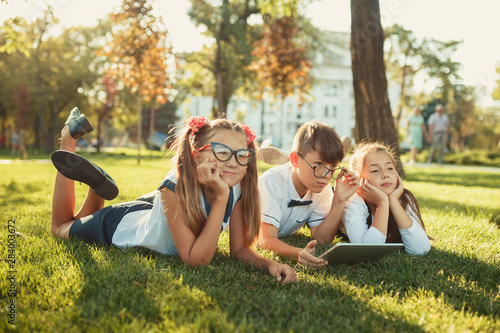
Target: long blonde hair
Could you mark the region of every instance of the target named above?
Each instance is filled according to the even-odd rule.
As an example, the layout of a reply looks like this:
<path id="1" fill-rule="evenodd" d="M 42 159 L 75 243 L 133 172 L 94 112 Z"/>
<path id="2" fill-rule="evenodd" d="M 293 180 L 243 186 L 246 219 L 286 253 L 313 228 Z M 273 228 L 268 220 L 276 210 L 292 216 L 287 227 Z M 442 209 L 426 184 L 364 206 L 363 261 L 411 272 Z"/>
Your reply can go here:
<path id="1" fill-rule="evenodd" d="M 185 126 L 177 135 L 171 149 L 176 151 L 173 162 L 177 172 L 178 179 L 175 192 L 183 207 L 186 218 L 186 222 L 191 231 L 197 236 L 201 233 L 206 222 L 207 218 L 199 199 L 203 189 L 198 181 L 196 166 L 191 153 L 192 149 L 198 149 L 209 143 L 214 134 L 219 130 L 231 130 L 244 136 L 246 133 L 240 125 L 232 121 L 225 119 L 216 119 L 207 122 L 207 124 L 198 128 L 194 134 L 191 127 Z M 254 157 L 247 167 L 245 175 L 241 181 L 242 197 L 242 213 L 246 231 L 246 245 L 250 246 L 258 236 L 260 227 L 260 200 L 258 188 L 258 176 L 257 159 Z M 256 143 L 253 141 L 248 144 L 248 148 L 257 151 Z"/>
<path id="2" fill-rule="evenodd" d="M 356 173 L 359 177 L 361 174 L 365 159 L 367 156 L 373 153 L 382 152 L 388 155 L 395 167 L 396 165 L 396 160 L 395 153 L 392 149 L 380 142 L 362 142 L 355 146 L 354 152 L 350 160 L 349 169 Z M 403 208 L 405 211 L 409 205 L 417 215 L 418 221 L 425 231 L 424 223 L 422 219 L 417 199 L 410 191 L 405 188 L 403 193 L 399 199 Z M 387 242 L 401 242 L 402 240 L 397 224 L 392 212 L 389 213 Z M 427 236 L 431 239 L 434 238 Z"/>

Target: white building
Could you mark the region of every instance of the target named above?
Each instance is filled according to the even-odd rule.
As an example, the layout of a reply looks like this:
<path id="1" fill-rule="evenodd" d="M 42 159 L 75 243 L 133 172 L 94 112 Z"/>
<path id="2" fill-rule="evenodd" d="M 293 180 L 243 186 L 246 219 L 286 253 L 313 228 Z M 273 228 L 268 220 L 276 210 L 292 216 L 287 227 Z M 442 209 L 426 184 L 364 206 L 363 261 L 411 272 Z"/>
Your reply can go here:
<path id="1" fill-rule="evenodd" d="M 269 99 L 265 99 L 261 102 L 245 100 L 237 97 L 232 98 L 228 107 L 227 118 L 236 121 L 238 114 L 245 114 L 244 122 L 252 128 L 260 139 L 271 141 L 273 145 L 289 151 L 296 131 L 301 124 L 314 119 L 325 123 L 333 127 L 340 136 L 349 136 L 353 138 L 355 120 L 350 47 L 350 33 L 344 33 L 324 31 L 324 36 L 328 42 L 328 50 L 316 58 L 311 73 L 312 81 L 311 100 L 299 108 L 296 95 L 285 98 L 284 105 L 280 102 L 272 103 Z M 184 119 L 187 111 L 192 115 L 209 116 L 213 102 L 213 97 L 191 97 L 189 101 L 181 105 L 177 111 L 178 119 Z"/>

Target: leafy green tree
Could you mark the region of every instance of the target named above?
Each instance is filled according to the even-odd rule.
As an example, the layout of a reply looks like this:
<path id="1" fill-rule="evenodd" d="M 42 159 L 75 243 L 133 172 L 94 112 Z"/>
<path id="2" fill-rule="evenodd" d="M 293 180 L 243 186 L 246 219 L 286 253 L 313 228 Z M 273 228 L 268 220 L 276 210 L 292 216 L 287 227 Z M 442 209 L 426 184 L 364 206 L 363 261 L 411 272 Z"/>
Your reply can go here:
<path id="1" fill-rule="evenodd" d="M 483 109 L 477 109 L 476 123 L 474 124 L 475 132 L 472 138 L 472 147 L 478 149 L 500 149 L 500 107 L 488 107 Z"/>
<path id="2" fill-rule="evenodd" d="M 477 109 L 476 105 L 477 97 L 474 87 L 462 85 L 455 85 L 451 91 L 452 95 L 448 98 L 449 102 L 446 106 L 446 109 L 450 119 L 450 124 L 453 141 L 453 146 L 460 151 L 464 150 L 466 140 L 472 137 L 476 132 Z"/>
<path id="3" fill-rule="evenodd" d="M 17 126 L 15 122 L 16 108 L 13 93 L 25 84 L 21 78 L 25 78 L 28 74 L 25 70 L 27 66 L 23 66 L 29 53 L 29 49 L 25 30 L 28 25 L 24 18 L 16 17 L 4 21 L 0 28 L 0 111 L 1 133 L 3 135 L 13 131 Z"/>
<path id="4" fill-rule="evenodd" d="M 28 57 L 29 55 L 29 42 L 26 34 L 22 29 L 22 27 L 27 25 L 26 20 L 21 17 L 9 18 L 11 19 L 6 20 L 0 28 L 1 43 L 0 44 L 0 52 L 4 52 L 8 54 L 11 54 L 19 52 L 23 54 Z"/>
<path id="5" fill-rule="evenodd" d="M 54 20 L 48 10 L 43 17 L 30 24 L 23 20 L 19 20 L 16 29 L 19 34 L 19 40 L 24 40 L 20 50 L 10 49 L 11 54 L 0 53 L 0 77 L 5 78 L 11 78 L 5 86 L 0 86 L 0 94 L 6 98 L 1 101 L 10 116 L 15 116 L 15 108 L 12 92 L 25 84 L 30 94 L 30 127 L 33 131 L 28 131 L 27 142 L 34 142 L 35 147 L 39 148 L 43 146 L 45 152 L 49 153 L 53 148 L 55 142 L 54 138 L 60 129 L 69 109 L 77 105 L 85 109 L 88 105 L 86 97 L 80 93 L 84 87 L 92 86 L 97 79 L 97 75 L 92 68 L 95 58 L 95 48 L 92 44 L 95 36 L 91 32 L 92 28 L 74 28 L 66 29 L 60 36 L 50 36 L 47 30 L 54 24 Z"/>
<path id="6" fill-rule="evenodd" d="M 421 46 L 414 35 L 412 31 L 403 28 L 401 25 L 396 24 L 385 29 L 384 33 L 385 39 L 385 45 L 389 46 L 385 54 L 385 62 L 387 69 L 390 74 L 392 79 L 399 83 L 400 87 L 400 96 L 395 116 L 395 123 L 396 131 L 398 131 L 399 124 L 402 114 L 403 108 L 409 105 L 409 97 L 406 92 L 407 88 L 411 88 L 415 74 L 419 71 L 421 60 Z"/>
<path id="7" fill-rule="evenodd" d="M 497 87 L 495 89 L 492 94 L 493 99 L 500 101 L 500 64 L 498 64 L 496 68 L 496 72 L 499 77 L 496 82 L 497 83 Z"/>
<path id="8" fill-rule="evenodd" d="M 172 75 L 169 71 L 168 61 L 173 57 L 171 48 L 167 41 L 167 31 L 161 19 L 155 16 L 149 0 L 123 0 L 123 4 L 109 17 L 114 24 L 111 41 L 103 48 L 100 54 L 105 55 L 112 64 L 108 70 L 116 79 L 133 93 L 137 95 L 137 137 L 138 151 L 137 160 L 139 165 L 141 159 L 142 131 L 142 110 L 143 102 L 149 102 L 154 100 L 160 103 L 166 103 L 171 85 Z"/>
<path id="9" fill-rule="evenodd" d="M 25 85 L 20 86 L 15 95 L 16 115 L 16 127 L 20 129 L 19 135 L 20 137 L 20 148 L 23 158 L 26 159 L 28 157 L 26 149 L 26 132 L 29 128 L 29 124 L 30 102 L 29 104 L 30 97 L 30 93 L 27 84 L 23 84 Z"/>
<path id="10" fill-rule="evenodd" d="M 255 33 L 249 23 L 249 17 L 260 12 L 257 0 L 224 0 L 220 1 L 200 0 L 190 0 L 192 5 L 188 13 L 195 25 L 205 27 L 206 35 L 214 38 L 214 44 L 198 54 L 185 59 L 190 62 L 196 62 L 203 68 L 211 72 L 214 79 L 215 87 L 211 90 L 215 93 L 217 104 L 217 116 L 225 116 L 227 112 L 227 106 L 231 97 L 237 88 L 243 84 L 243 80 L 248 74 L 248 66 L 251 60 L 251 44 Z M 209 58 L 204 59 L 198 55 L 204 55 Z"/>
<path id="11" fill-rule="evenodd" d="M 422 66 L 425 70 L 431 81 L 435 82 L 437 86 L 435 97 L 439 99 L 444 104 L 448 103 L 449 98 L 453 96 L 453 87 L 462 79 L 458 72 L 460 70 L 461 64 L 452 60 L 452 56 L 462 42 L 463 41 L 449 41 L 443 42 L 432 39 L 424 39 L 422 46 Z"/>
<path id="12" fill-rule="evenodd" d="M 35 130 L 36 138 L 35 142 L 38 146 L 39 142 L 44 142 L 44 149 L 45 153 L 50 153 L 51 147 L 46 129 L 44 125 L 44 120 L 45 116 L 44 114 L 42 84 L 44 78 L 42 74 L 42 68 L 44 40 L 50 26 L 58 22 L 54 16 L 50 8 L 44 12 L 44 15 L 42 19 L 38 19 L 32 24 L 32 28 L 29 34 L 31 50 L 30 55 L 34 62 L 35 86 L 36 92 L 37 110 L 38 110 L 36 119 L 37 125 Z M 43 140 L 38 140 L 39 136 L 41 136 Z"/>

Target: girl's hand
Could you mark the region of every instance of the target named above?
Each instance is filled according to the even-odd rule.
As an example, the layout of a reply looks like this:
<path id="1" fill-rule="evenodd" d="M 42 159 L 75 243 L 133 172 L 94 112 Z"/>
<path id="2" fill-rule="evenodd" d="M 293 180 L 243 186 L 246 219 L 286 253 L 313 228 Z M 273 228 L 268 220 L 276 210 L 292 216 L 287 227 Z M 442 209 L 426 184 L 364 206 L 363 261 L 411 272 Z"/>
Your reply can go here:
<path id="1" fill-rule="evenodd" d="M 390 201 L 393 200 L 399 201 L 399 199 L 403 193 L 404 192 L 404 188 L 402 180 L 398 173 L 398 182 L 397 186 L 391 194 L 389 194 L 389 199 Z"/>
<path id="2" fill-rule="evenodd" d="M 360 184 L 359 178 L 354 172 L 344 169 L 344 175 L 340 178 L 335 181 L 335 187 L 334 196 L 335 200 L 342 202 L 346 202 L 357 190 Z"/>
<path id="3" fill-rule="evenodd" d="M 328 262 L 315 256 L 315 247 L 317 243 L 317 240 L 312 240 L 314 241 L 309 242 L 304 249 L 300 251 L 298 258 L 298 263 L 304 266 L 315 267 L 322 267 L 327 266 Z"/>
<path id="4" fill-rule="evenodd" d="M 279 282 L 286 283 L 299 281 L 298 280 L 295 270 L 291 267 L 289 265 L 281 264 L 277 262 L 273 262 L 269 267 L 268 272 L 273 276 L 277 278 L 275 279 Z"/>
<path id="5" fill-rule="evenodd" d="M 198 180 L 202 187 L 206 188 L 210 192 L 214 194 L 215 196 L 224 195 L 228 196 L 230 191 L 229 187 L 221 178 L 223 174 L 222 169 L 218 168 L 216 162 L 211 162 L 208 158 L 197 167 Z"/>
<path id="6" fill-rule="evenodd" d="M 370 184 L 366 178 L 361 178 L 360 181 L 360 185 L 357 192 L 361 197 L 367 201 L 372 203 L 378 206 L 384 202 L 384 200 L 388 200 L 388 196 L 382 191 L 376 187 Z"/>

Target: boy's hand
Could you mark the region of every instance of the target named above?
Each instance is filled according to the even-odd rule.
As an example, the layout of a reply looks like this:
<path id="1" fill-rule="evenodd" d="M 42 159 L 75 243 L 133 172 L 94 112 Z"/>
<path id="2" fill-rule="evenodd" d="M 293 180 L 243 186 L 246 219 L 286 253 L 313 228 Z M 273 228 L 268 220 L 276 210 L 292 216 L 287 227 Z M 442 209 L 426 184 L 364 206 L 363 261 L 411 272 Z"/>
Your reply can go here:
<path id="1" fill-rule="evenodd" d="M 358 189 L 358 193 L 361 197 L 367 201 L 372 203 L 378 206 L 384 202 L 384 201 L 388 202 L 388 196 L 382 191 L 376 187 L 370 184 L 368 180 L 365 178 L 361 178 L 360 181 L 360 185 Z"/>
<path id="2" fill-rule="evenodd" d="M 345 202 L 356 192 L 358 188 L 360 183 L 359 178 L 354 172 L 344 169 L 344 175 L 340 178 L 336 180 L 335 184 L 334 199 L 340 202 Z"/>
<path id="3" fill-rule="evenodd" d="M 317 240 L 312 240 L 314 241 L 309 242 L 304 249 L 300 251 L 298 258 L 298 263 L 304 266 L 313 267 L 322 267 L 327 266 L 328 262 L 315 256 L 315 247 L 317 243 Z"/>
<path id="4" fill-rule="evenodd" d="M 291 282 L 295 282 L 299 280 L 298 279 L 296 273 L 294 269 L 288 265 L 282 264 L 275 262 L 270 265 L 268 270 L 271 275 L 275 277 L 276 277 L 277 282 L 287 283 Z"/>

